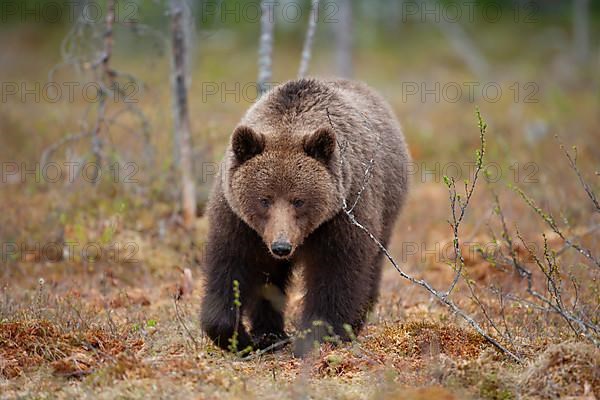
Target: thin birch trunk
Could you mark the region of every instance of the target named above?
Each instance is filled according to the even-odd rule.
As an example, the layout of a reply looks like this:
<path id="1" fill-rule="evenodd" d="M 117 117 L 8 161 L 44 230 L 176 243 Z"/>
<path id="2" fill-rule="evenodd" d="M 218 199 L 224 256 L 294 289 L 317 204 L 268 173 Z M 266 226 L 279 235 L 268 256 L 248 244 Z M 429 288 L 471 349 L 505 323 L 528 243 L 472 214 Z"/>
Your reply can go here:
<path id="1" fill-rule="evenodd" d="M 306 36 L 303 48 L 299 70 L 298 74 L 298 78 L 302 78 L 306 76 L 311 58 L 312 50 L 316 29 L 318 18 L 319 0 L 312 0 L 311 5 L 311 11 L 309 16 L 308 25 Z"/>
<path id="2" fill-rule="evenodd" d="M 449 21 L 442 17 L 441 20 L 435 24 L 441 32 L 445 35 L 456 52 L 463 60 L 469 69 L 481 80 L 487 79 L 488 74 L 490 67 L 486 59 L 459 23 Z M 441 6 L 439 6 L 434 9 L 441 9 Z"/>
<path id="3" fill-rule="evenodd" d="M 263 0 L 261 3 L 261 31 L 259 47 L 259 53 L 258 66 L 259 70 L 258 75 L 258 86 L 259 96 L 268 90 L 268 86 L 272 79 L 272 55 L 273 41 L 274 19 L 274 14 L 273 9 L 274 3 L 269 1 Z"/>
<path id="4" fill-rule="evenodd" d="M 573 43 L 576 61 L 581 65 L 585 64 L 589 61 L 590 55 L 590 35 L 589 22 L 590 14 L 589 0 L 574 0 L 573 5 L 574 42 Z"/>
<path id="5" fill-rule="evenodd" d="M 339 8 L 337 21 L 334 25 L 335 47 L 335 56 L 338 75 L 345 78 L 351 78 L 353 74 L 352 47 L 353 45 L 353 21 L 351 0 L 338 0 L 337 4 Z"/>
<path id="6" fill-rule="evenodd" d="M 193 168 L 188 101 L 188 93 L 187 60 L 188 55 L 187 42 L 185 37 L 186 31 L 184 25 L 186 6 L 182 0 L 171 0 L 173 71 L 173 92 L 174 136 L 179 153 L 179 166 L 178 171 L 181 187 L 181 203 L 184 226 L 189 229 L 193 227 L 196 211 L 195 183 L 193 177 Z"/>

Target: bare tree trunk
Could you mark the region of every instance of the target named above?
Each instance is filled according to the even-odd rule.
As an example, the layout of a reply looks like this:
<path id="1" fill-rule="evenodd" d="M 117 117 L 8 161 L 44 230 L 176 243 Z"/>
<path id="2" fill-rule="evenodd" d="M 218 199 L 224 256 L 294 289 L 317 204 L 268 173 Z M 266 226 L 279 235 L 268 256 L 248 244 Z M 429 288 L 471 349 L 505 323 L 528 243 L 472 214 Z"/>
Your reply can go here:
<path id="1" fill-rule="evenodd" d="M 273 5 L 275 3 L 263 0 L 261 3 L 261 31 L 259 47 L 259 56 L 258 65 L 259 69 L 258 78 L 258 86 L 259 96 L 268 90 L 268 86 L 272 79 L 272 55 L 273 41 L 274 19 Z"/>
<path id="2" fill-rule="evenodd" d="M 336 68 L 339 76 L 346 78 L 352 77 L 353 73 L 352 51 L 353 41 L 353 21 L 351 0 L 338 0 L 337 4 L 339 8 L 338 13 L 337 21 L 334 25 L 335 47 Z"/>
<path id="3" fill-rule="evenodd" d="M 171 0 L 172 36 L 173 68 L 173 78 L 174 136 L 179 152 L 179 164 L 178 173 L 181 184 L 181 202 L 184 226 L 189 229 L 193 227 L 196 210 L 195 184 L 193 177 L 193 166 L 187 91 L 188 87 L 187 66 L 186 58 L 188 54 L 187 43 L 185 36 L 186 31 L 184 27 L 184 13 L 189 11 L 182 0 Z"/>
<path id="4" fill-rule="evenodd" d="M 590 8 L 589 5 L 589 0 L 574 0 L 573 5 L 574 42 L 573 43 L 576 61 L 581 65 L 585 64 L 589 61 L 590 53 L 590 40 L 589 17 Z"/>
<path id="5" fill-rule="evenodd" d="M 481 80 L 485 80 L 488 75 L 489 65 L 486 59 L 473 42 L 459 23 L 449 21 L 442 17 L 439 22 L 435 23 L 438 28 L 445 35 L 456 52 L 464 61 L 468 68 Z M 441 9 L 439 3 L 434 9 Z M 424 4 L 435 4 L 435 2 L 428 2 Z"/>
<path id="6" fill-rule="evenodd" d="M 318 18 L 319 0 L 312 0 L 311 5 L 311 11 L 309 16 L 307 32 L 303 48 L 299 70 L 298 74 L 298 78 L 303 78 L 307 73 L 311 57 L 312 48 L 314 40 Z"/>
<path id="7" fill-rule="evenodd" d="M 103 163 L 102 155 L 103 151 L 103 140 L 101 136 L 103 127 L 106 108 L 106 99 L 110 90 L 107 85 L 113 86 L 114 72 L 110 67 L 110 60 L 112 55 L 113 41 L 113 28 L 115 21 L 115 0 L 107 0 L 107 13 L 105 21 L 104 44 L 104 49 L 100 61 L 100 77 L 98 80 L 100 86 L 99 93 L 99 99 L 96 123 L 92 132 L 92 144 L 91 148 L 94 159 L 96 170 L 96 175 L 93 179 L 93 183 L 97 183 Z"/>
<path id="8" fill-rule="evenodd" d="M 389 31 L 394 32 L 400 28 L 402 24 L 402 15 L 404 4 L 404 0 L 393 0 L 391 1 L 386 1 L 382 6 L 385 15 L 383 16 L 386 27 Z"/>
<path id="9" fill-rule="evenodd" d="M 89 1 L 90 0 L 80 0 L 74 2 L 73 7 L 74 7 L 73 14 L 75 18 L 75 22 L 80 19 L 87 19 L 85 18 L 86 16 L 85 11 L 88 5 Z"/>

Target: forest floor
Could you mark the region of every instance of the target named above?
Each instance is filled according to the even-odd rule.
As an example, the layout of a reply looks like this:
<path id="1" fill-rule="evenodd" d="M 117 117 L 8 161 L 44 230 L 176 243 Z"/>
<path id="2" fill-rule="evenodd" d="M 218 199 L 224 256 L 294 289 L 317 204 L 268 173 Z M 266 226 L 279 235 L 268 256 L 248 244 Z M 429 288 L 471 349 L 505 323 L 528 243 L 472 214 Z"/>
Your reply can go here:
<path id="1" fill-rule="evenodd" d="M 422 290 L 405 282 L 390 265 L 386 265 L 380 301 L 364 330 L 354 343 L 337 346 L 326 344 L 313 356 L 305 360 L 294 358 L 289 347 L 245 361 L 215 348 L 199 329 L 198 316 L 202 284 L 199 271 L 179 259 L 175 236 L 186 234 L 179 228 L 173 228 L 168 241 L 118 228 L 114 242 L 128 243 L 133 237 L 140 250 L 134 263 L 114 264 L 98 261 L 94 263 L 43 260 L 49 255 L 31 250 L 28 257 L 4 275 L 0 313 L 0 393 L 2 398 L 135 398 L 160 397 L 232 399 L 262 398 L 411 399 L 466 399 L 566 398 L 591 400 L 600 397 L 600 350 L 576 337 L 566 326 L 551 322 L 550 315 L 530 320 L 519 315 L 532 315 L 532 308 L 516 303 L 507 312 L 516 335 L 522 335 L 524 345 L 517 347 L 525 362 L 516 364 Z M 402 237 L 410 233 L 415 237 L 430 236 L 416 224 L 437 201 L 443 209 L 445 188 L 426 183 L 415 188 L 397 230 L 391 253 L 401 261 Z M 438 286 L 445 285 L 452 276 L 451 267 L 432 259 L 422 271 L 408 270 Z M 479 282 L 503 279 L 485 259 L 467 259 L 467 272 Z M 294 332 L 293 320 L 301 303 L 301 285 L 296 285 L 291 294 L 288 309 L 289 331 Z M 202 237 L 206 221 L 198 219 L 197 234 Z M 538 333 L 547 324 L 551 325 L 553 334 Z M 477 227 L 467 226 L 464 230 L 478 236 Z M 456 297 L 468 299 L 464 287 Z M 477 310 L 463 301 L 464 306 L 475 314 Z M 519 284 L 512 275 L 513 286 Z"/>

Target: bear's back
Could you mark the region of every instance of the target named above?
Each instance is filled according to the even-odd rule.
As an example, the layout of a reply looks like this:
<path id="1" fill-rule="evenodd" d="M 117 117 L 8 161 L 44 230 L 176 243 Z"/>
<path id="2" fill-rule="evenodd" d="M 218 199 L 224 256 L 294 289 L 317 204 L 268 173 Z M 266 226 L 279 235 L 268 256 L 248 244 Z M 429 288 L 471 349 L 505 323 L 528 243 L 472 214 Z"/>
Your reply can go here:
<path id="1" fill-rule="evenodd" d="M 287 82 L 276 87 L 266 94 L 248 110 L 241 123 L 251 126 L 266 135 L 299 135 L 310 134 L 315 130 L 331 124 L 336 125 L 336 133 L 342 140 L 361 141 L 360 138 L 345 137 L 358 133 L 364 134 L 364 129 L 356 129 L 361 126 L 368 130 L 385 131 L 387 135 L 392 134 L 402 140 L 399 126 L 390 107 L 382 97 L 364 83 L 342 79 L 320 80 L 312 78 L 306 78 Z"/>
<path id="2" fill-rule="evenodd" d="M 287 82 L 274 88 L 263 96 L 260 100 L 251 107 L 242 119 L 241 124 L 249 125 L 265 135 L 299 135 L 312 133 L 316 129 L 322 126 L 327 120 L 326 116 L 329 110 L 339 108 L 343 100 L 336 92 L 335 88 L 326 82 L 314 79 L 301 79 Z"/>

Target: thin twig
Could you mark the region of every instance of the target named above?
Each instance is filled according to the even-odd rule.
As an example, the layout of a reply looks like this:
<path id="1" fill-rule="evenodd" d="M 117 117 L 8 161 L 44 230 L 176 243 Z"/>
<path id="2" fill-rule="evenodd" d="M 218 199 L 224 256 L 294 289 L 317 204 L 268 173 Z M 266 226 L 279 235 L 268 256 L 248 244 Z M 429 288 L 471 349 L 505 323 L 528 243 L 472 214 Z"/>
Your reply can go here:
<path id="1" fill-rule="evenodd" d="M 522 363 L 521 359 L 491 336 L 471 317 L 451 300 L 443 293 L 433 288 L 427 281 L 414 278 L 403 271 L 384 245 L 363 225 L 356 220 L 353 214 L 349 213 L 344 210 L 351 222 L 365 232 L 371 238 L 402 277 L 408 280 L 412 283 L 422 287 L 437 298 L 439 301 L 447 306 L 456 314 L 462 318 L 484 338 L 502 352 L 510 357 L 517 362 Z"/>
<path id="2" fill-rule="evenodd" d="M 272 344 L 266 348 L 253 352 L 246 356 L 241 359 L 246 361 L 258 358 L 267 353 L 278 349 L 290 343 L 294 340 L 294 337 L 288 337 Z"/>
<path id="3" fill-rule="evenodd" d="M 482 119 L 479 109 L 476 109 L 476 114 L 480 136 L 480 147 L 476 153 L 476 167 L 472 182 L 464 181 L 466 198 L 463 202 L 457 193 L 454 178 L 450 178 L 443 176 L 449 191 L 451 210 L 452 222 L 449 222 L 453 232 L 453 243 L 455 255 L 454 265 L 455 273 L 454 279 L 446 292 L 446 296 L 449 296 L 457 284 L 461 276 L 464 266 L 464 258 L 460 247 L 459 236 L 459 227 L 463 220 L 478 180 L 480 172 L 483 168 L 483 162 L 486 146 L 485 136 L 487 128 L 487 124 Z M 458 218 L 456 207 L 457 203 L 460 211 Z"/>
<path id="4" fill-rule="evenodd" d="M 177 299 L 174 296 L 173 300 L 174 302 L 175 314 L 177 319 L 179 323 L 183 328 L 189 338 L 194 345 L 195 351 L 196 349 L 197 352 L 200 347 L 194 336 L 190 331 L 184 321 L 181 315 Z"/>
<path id="5" fill-rule="evenodd" d="M 527 251 L 544 274 L 547 280 L 547 283 L 552 290 L 555 301 L 551 300 L 534 289 L 533 278 L 533 273 L 523 264 L 518 260 L 513 241 L 509 233 L 504 214 L 497 195 L 494 192 L 495 210 L 501 221 L 502 232 L 502 236 L 507 245 L 510 258 L 509 262 L 513 265 L 518 274 L 521 278 L 526 280 L 527 286 L 526 291 L 532 296 L 543 304 L 542 310 L 560 315 L 577 334 L 581 333 L 589 340 L 597 346 L 600 346 L 600 341 L 595 337 L 600 331 L 600 327 L 588 322 L 565 309 L 559 296 L 558 285 L 552 273 L 548 272 L 531 247 L 527 244 L 517 227 L 517 236 L 520 240 Z M 546 256 L 548 253 L 547 242 L 545 240 L 544 252 Z M 553 259 L 548 256 L 547 261 L 552 263 Z M 580 328 L 575 330 L 575 325 Z"/>
<path id="6" fill-rule="evenodd" d="M 450 299 L 447 292 L 442 292 L 435 289 L 426 280 L 415 278 L 404 271 L 380 240 L 376 237 L 361 223 L 356 218 L 350 207 L 348 207 L 345 197 L 342 202 L 342 209 L 352 224 L 360 229 L 367 234 L 370 239 L 376 244 L 388 260 L 400 275 L 402 277 L 412 283 L 423 288 L 435 297 L 439 301 L 450 309 L 464 320 L 485 339 L 499 350 L 520 364 L 522 361 L 520 357 L 512 352 L 489 334 L 470 316 Z M 478 111 L 477 111 L 482 147 L 484 147 L 485 141 L 484 135 L 487 127 L 483 121 Z M 326 110 L 328 119 L 331 127 L 335 132 L 335 128 L 330 115 L 329 110 Z M 483 151 L 479 151 L 477 161 L 478 165 L 482 165 Z M 461 211 L 460 217 L 456 221 L 462 221 L 466 208 Z M 344 158 L 342 152 L 341 162 L 343 167 Z M 468 205 L 469 195 L 466 204 Z"/>
<path id="7" fill-rule="evenodd" d="M 585 248 L 581 245 L 574 242 L 561 231 L 552 215 L 544 212 L 541 208 L 537 206 L 534 200 L 526 194 L 523 190 L 514 185 L 513 190 L 521 196 L 521 197 L 546 223 L 568 246 L 574 248 L 578 252 L 591 261 L 596 267 L 600 268 L 600 259 L 596 258 L 589 249 Z"/>
<path id="8" fill-rule="evenodd" d="M 600 212 L 600 203 L 598 200 L 596 195 L 589 185 L 585 180 L 582 174 L 577 165 L 577 148 L 573 145 L 574 154 L 573 156 L 568 152 L 563 144 L 559 141 L 561 150 L 562 150 L 568 160 L 571 167 L 576 174 L 582 186 L 595 207 L 595 212 Z M 558 139 L 558 135 L 556 138 Z"/>

